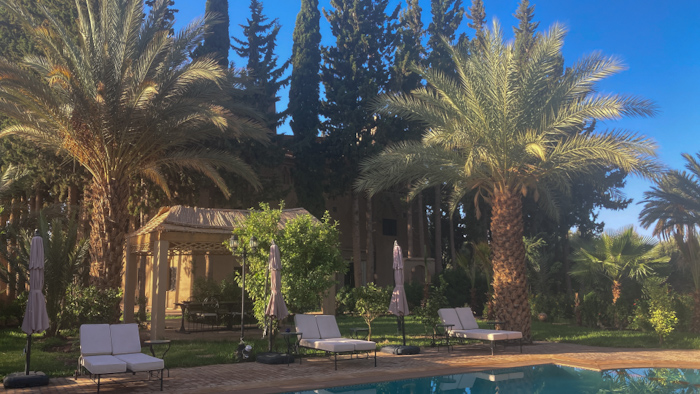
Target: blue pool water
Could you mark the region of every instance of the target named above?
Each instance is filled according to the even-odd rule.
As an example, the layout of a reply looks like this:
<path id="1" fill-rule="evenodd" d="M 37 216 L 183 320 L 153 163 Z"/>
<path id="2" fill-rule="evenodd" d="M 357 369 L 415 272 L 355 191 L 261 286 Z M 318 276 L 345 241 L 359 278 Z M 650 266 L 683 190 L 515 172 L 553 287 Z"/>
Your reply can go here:
<path id="1" fill-rule="evenodd" d="M 618 393 L 681 394 L 700 393 L 700 370 L 684 369 L 631 369 L 609 370 L 600 372 L 548 364 L 544 365 L 484 371 L 480 372 L 439 376 L 350 386 L 346 386 L 298 392 L 300 394 L 418 394 L 447 393 L 492 394 L 521 393 L 554 394 L 607 394 Z"/>

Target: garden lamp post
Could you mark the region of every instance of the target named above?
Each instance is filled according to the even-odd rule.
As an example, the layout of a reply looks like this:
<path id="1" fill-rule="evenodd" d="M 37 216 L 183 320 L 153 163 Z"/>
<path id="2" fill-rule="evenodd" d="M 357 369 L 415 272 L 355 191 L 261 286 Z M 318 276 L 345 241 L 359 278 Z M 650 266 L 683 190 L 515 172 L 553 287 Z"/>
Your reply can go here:
<path id="1" fill-rule="evenodd" d="M 241 342 L 244 338 L 244 319 L 245 297 L 245 279 L 246 271 L 245 264 L 248 252 L 255 253 L 258 247 L 257 238 L 254 236 L 251 237 L 247 248 L 245 244 L 241 245 L 239 242 L 238 235 L 233 234 L 229 240 L 233 255 L 240 255 L 242 258 L 242 270 L 241 277 L 242 281 L 241 302 Z"/>

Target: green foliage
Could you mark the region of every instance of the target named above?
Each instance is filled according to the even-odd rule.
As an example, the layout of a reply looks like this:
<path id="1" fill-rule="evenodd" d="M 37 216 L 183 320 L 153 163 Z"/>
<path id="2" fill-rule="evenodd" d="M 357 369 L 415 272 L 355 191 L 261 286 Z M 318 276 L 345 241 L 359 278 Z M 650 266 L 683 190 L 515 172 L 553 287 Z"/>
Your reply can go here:
<path id="1" fill-rule="evenodd" d="M 448 301 L 448 307 L 461 307 L 469 303 L 470 299 L 470 294 L 469 289 L 471 288 L 470 281 L 464 270 L 460 267 L 448 267 L 441 276 L 445 282 L 445 286 L 443 292 L 444 295 Z"/>
<path id="2" fill-rule="evenodd" d="M 366 285 L 354 288 L 354 295 L 356 300 L 355 307 L 355 311 L 363 318 L 369 329 L 368 340 L 372 339 L 372 322 L 378 317 L 387 313 L 389 304 L 391 299 L 392 287 L 388 286 L 384 288 L 377 286 L 371 282 Z"/>
<path id="3" fill-rule="evenodd" d="M 428 296 L 422 303 L 421 306 L 415 309 L 414 314 L 423 325 L 426 333 L 431 333 L 436 324 L 440 323 L 440 319 L 438 314 L 438 310 L 448 306 L 448 301 L 444 294 L 447 284 L 442 274 L 438 279 L 439 283 L 439 287 L 431 284 L 429 287 Z"/>
<path id="4" fill-rule="evenodd" d="M 273 129 L 280 125 L 283 120 L 287 115 L 287 111 L 277 112 L 275 106 L 280 99 L 277 95 L 278 91 L 289 83 L 289 77 L 281 78 L 291 61 L 286 61 L 278 67 L 278 58 L 274 53 L 276 46 L 276 39 L 281 27 L 277 18 L 265 24 L 268 19 L 263 13 L 263 3 L 257 0 L 251 0 L 249 8 L 252 14 L 245 25 L 240 25 L 243 29 L 243 39 L 232 37 L 236 44 L 230 47 L 242 58 L 247 59 L 245 70 L 247 77 L 244 81 L 247 98 L 254 108 L 266 118 L 268 128 Z"/>
<path id="5" fill-rule="evenodd" d="M 76 328 L 83 324 L 110 324 L 118 322 L 120 317 L 120 311 L 114 307 L 121 301 L 123 294 L 122 289 L 99 289 L 95 286 L 81 287 L 72 283 L 67 290 L 66 297 L 59 325 L 64 328 Z"/>
<path id="6" fill-rule="evenodd" d="M 240 298 L 240 287 L 235 281 L 234 275 L 233 274 L 217 283 L 215 280 L 203 277 L 196 277 L 193 283 L 191 299 L 197 302 L 204 302 L 204 300 L 213 298 L 219 301 L 238 301 Z"/>
<path id="7" fill-rule="evenodd" d="M 547 294 L 541 293 L 531 295 L 529 301 L 533 318 L 537 318 L 539 313 L 546 313 L 549 321 L 570 319 L 573 315 L 573 304 L 574 300 L 566 294 Z"/>
<path id="8" fill-rule="evenodd" d="M 462 5 L 462 0 L 431 0 L 431 7 L 432 21 L 429 25 L 427 30 L 429 37 L 427 44 L 430 50 L 427 61 L 431 68 L 443 70 L 447 69 L 450 59 L 450 55 L 445 47 L 441 37 L 444 37 L 450 44 L 454 43 L 456 37 L 455 35 L 460 26 L 464 16 L 465 11 Z"/>
<path id="9" fill-rule="evenodd" d="M 598 327 L 609 326 L 612 319 L 609 313 L 609 309 L 608 307 L 611 303 L 609 298 L 605 299 L 603 298 L 595 292 L 591 292 L 584 295 L 581 303 L 580 310 L 581 312 L 583 325 L 589 327 Z"/>
<path id="10" fill-rule="evenodd" d="M 690 332 L 692 327 L 692 321 L 694 309 L 694 300 L 692 294 L 679 294 L 674 292 L 673 308 L 678 319 L 678 323 L 676 329 L 683 332 Z"/>
<path id="11" fill-rule="evenodd" d="M 632 314 L 629 318 L 629 323 L 628 328 L 633 330 L 648 331 L 652 330 L 652 327 L 649 321 L 649 308 L 648 301 L 644 299 L 637 299 L 633 304 Z"/>
<path id="12" fill-rule="evenodd" d="M 318 0 L 302 0 L 293 35 L 293 43 L 291 63 L 292 69 L 290 82 L 288 111 L 291 117 L 290 126 L 294 135 L 292 150 L 294 151 L 296 171 L 293 172 L 295 191 L 299 200 L 299 205 L 304 207 L 312 214 L 318 216 L 322 215 L 325 208 L 325 202 L 323 196 L 323 182 L 324 176 L 323 155 L 316 140 L 319 133 L 320 91 L 320 75 L 321 51 L 320 16 Z"/>
<path id="13" fill-rule="evenodd" d="M 229 12 L 229 5 L 228 0 L 207 0 L 205 6 L 205 12 L 208 14 L 216 14 L 216 20 L 212 22 L 210 33 L 205 38 L 193 52 L 191 57 L 196 58 L 209 54 L 214 56 L 222 68 L 229 68 L 228 56 L 230 47 L 229 28 L 230 23 Z"/>
<path id="14" fill-rule="evenodd" d="M 335 282 L 334 274 L 346 272 L 347 267 L 340 254 L 338 224 L 332 221 L 327 212 L 320 221 L 309 215 L 301 215 L 285 221 L 283 229 L 278 226 L 282 213 L 282 209 L 271 209 L 268 204 L 260 203 L 260 210 L 254 211 L 234 231 L 239 237 L 241 243 L 246 245 L 252 235 L 257 238 L 259 247 L 256 253 L 249 253 L 247 260 L 246 291 L 254 303 L 255 315 L 261 325 L 264 320 L 264 310 L 270 297 L 265 291 L 269 261 L 269 250 L 273 241 L 279 246 L 282 263 L 282 293 L 289 310 L 294 313 L 318 310 L 323 296 Z M 241 279 L 237 274 L 236 279 L 240 287 Z"/>
<path id="15" fill-rule="evenodd" d="M 354 288 L 349 286 L 343 286 L 337 291 L 336 296 L 336 313 L 338 314 L 351 313 L 355 311 L 355 306 L 356 302 Z"/>
<path id="16" fill-rule="evenodd" d="M 645 296 L 648 298 L 649 308 L 649 322 L 659 337 L 660 344 L 663 344 L 664 340 L 675 328 L 678 323 L 678 319 L 673 308 L 673 296 L 672 291 L 662 278 L 654 277 L 650 277 L 645 282 L 643 288 Z"/>
<path id="17" fill-rule="evenodd" d="M 74 219 L 67 222 L 59 218 L 53 219 L 50 224 L 46 221 L 45 216 L 41 214 L 39 230 L 44 244 L 45 268 L 45 284 L 46 306 L 50 324 L 47 334 L 51 336 L 56 335 L 61 327 L 60 323 L 66 319 L 62 315 L 67 312 L 65 307 L 67 290 L 71 283 L 76 282 L 76 278 L 80 276 L 81 271 L 89 269 L 86 265 L 88 254 L 88 244 L 86 240 L 78 238 L 78 223 Z"/>
<path id="18" fill-rule="evenodd" d="M 416 281 L 411 282 L 406 282 L 404 286 L 407 301 L 409 309 L 409 311 L 413 311 L 420 306 L 423 299 L 424 285 Z"/>

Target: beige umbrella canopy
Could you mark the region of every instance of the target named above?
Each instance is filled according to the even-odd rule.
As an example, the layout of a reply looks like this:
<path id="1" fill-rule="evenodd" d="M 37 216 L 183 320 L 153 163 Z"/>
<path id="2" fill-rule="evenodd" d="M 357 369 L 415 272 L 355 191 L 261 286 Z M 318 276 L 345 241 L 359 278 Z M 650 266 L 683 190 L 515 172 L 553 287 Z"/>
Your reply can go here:
<path id="1" fill-rule="evenodd" d="M 404 317 L 409 314 L 409 310 L 404 287 L 404 265 L 402 257 L 402 252 L 401 248 L 395 240 L 393 252 L 393 263 L 395 286 L 389 307 L 389 311 L 393 314 L 399 317 L 403 335 L 403 345 L 406 346 L 405 337 Z"/>
<path id="2" fill-rule="evenodd" d="M 273 241 L 270 250 L 269 264 L 270 276 L 270 289 L 271 293 L 269 301 L 265 311 L 265 315 L 270 318 L 271 323 L 268 333 L 270 339 L 269 348 L 272 349 L 272 332 L 274 328 L 272 319 L 281 320 L 289 315 L 281 290 L 281 260 L 278 246 Z"/>
<path id="3" fill-rule="evenodd" d="M 42 291 L 44 283 L 44 254 L 43 241 L 37 232 L 31 241 L 29 266 L 30 278 L 30 288 L 27 301 L 26 309 L 22 325 L 22 329 L 27 335 L 27 349 L 25 370 L 25 374 L 29 375 L 29 369 L 31 349 L 31 334 L 42 332 L 49 328 L 49 321 L 46 309 L 46 302 Z"/>

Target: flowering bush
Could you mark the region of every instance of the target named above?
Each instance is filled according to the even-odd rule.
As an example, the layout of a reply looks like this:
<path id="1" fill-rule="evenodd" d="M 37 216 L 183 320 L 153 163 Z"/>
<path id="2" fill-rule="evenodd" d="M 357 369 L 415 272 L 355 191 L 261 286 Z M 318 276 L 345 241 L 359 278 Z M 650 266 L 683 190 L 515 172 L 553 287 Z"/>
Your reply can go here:
<path id="1" fill-rule="evenodd" d="M 673 308 L 673 294 L 667 283 L 665 284 L 663 279 L 655 277 L 651 277 L 646 280 L 643 287 L 644 295 L 648 297 L 649 307 L 649 321 L 654 330 L 659 336 L 660 343 L 663 343 L 665 337 L 669 335 L 675 328 L 678 323 L 678 319 Z"/>

